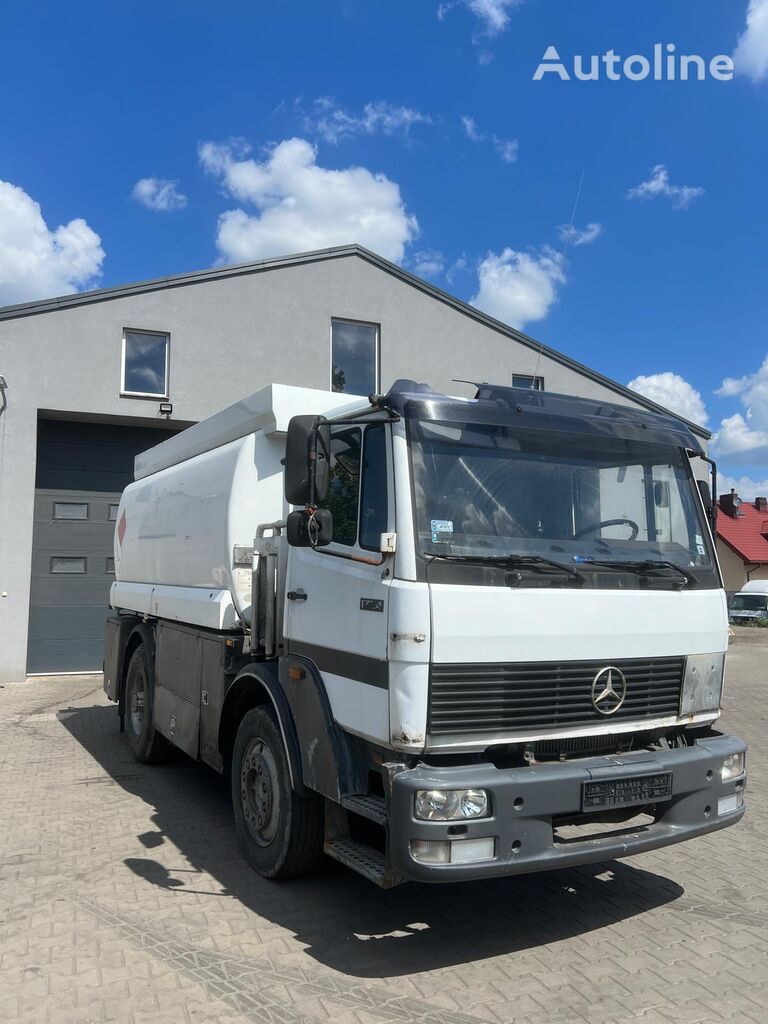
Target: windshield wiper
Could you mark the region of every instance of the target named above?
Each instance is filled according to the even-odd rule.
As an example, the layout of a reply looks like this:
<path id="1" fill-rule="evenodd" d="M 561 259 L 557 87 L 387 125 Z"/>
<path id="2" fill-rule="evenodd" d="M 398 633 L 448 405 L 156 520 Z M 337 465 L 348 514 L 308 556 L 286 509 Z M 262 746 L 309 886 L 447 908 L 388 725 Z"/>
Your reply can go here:
<path id="1" fill-rule="evenodd" d="M 511 569 L 529 569 L 534 572 L 547 574 L 548 570 L 553 575 L 559 574 L 564 575 L 573 580 L 584 583 L 585 579 L 583 573 L 571 566 L 537 555 L 519 555 L 515 554 L 505 555 L 468 555 L 435 554 L 428 556 L 430 560 L 435 559 L 466 562 L 476 564 L 495 564 Z"/>
<path id="2" fill-rule="evenodd" d="M 581 564 L 600 566 L 619 570 L 624 569 L 630 572 L 641 574 L 647 574 L 667 570 L 674 570 L 681 578 L 678 582 L 680 589 L 690 584 L 696 585 L 698 581 L 696 576 L 685 568 L 673 562 L 665 560 L 654 560 L 650 559 L 633 561 L 618 560 L 595 560 L 591 559 Z"/>
<path id="3" fill-rule="evenodd" d="M 584 582 L 585 578 L 582 572 L 569 565 L 537 555 L 511 555 L 504 557 L 504 564 L 511 568 L 518 567 L 531 569 L 535 571 L 543 571 L 547 567 L 565 575 L 572 579 Z"/>

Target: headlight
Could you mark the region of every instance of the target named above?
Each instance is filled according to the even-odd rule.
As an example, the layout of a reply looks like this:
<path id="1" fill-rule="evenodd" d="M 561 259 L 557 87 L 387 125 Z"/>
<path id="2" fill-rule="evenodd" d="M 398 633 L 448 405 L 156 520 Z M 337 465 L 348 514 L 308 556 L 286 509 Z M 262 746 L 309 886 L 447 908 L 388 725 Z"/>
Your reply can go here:
<path id="1" fill-rule="evenodd" d="M 727 781 L 741 776 L 745 771 L 745 756 L 744 752 L 740 752 L 731 755 L 724 759 L 721 769 L 721 777 L 722 781 Z"/>
<path id="2" fill-rule="evenodd" d="M 455 790 L 436 790 L 420 790 L 415 793 L 415 818 L 422 820 L 445 821 L 487 817 L 489 804 L 487 791 L 477 789 Z"/>
<path id="3" fill-rule="evenodd" d="M 684 716 L 703 712 L 720 710 L 725 654 L 691 655 L 687 656 L 681 699 L 680 713 Z"/>

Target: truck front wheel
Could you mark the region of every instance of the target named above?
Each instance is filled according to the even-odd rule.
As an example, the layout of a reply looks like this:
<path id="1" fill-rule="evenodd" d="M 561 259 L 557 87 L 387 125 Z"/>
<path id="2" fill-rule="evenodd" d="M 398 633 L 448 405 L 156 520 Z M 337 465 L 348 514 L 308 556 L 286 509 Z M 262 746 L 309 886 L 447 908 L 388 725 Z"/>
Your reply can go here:
<path id="1" fill-rule="evenodd" d="M 287 756 L 275 718 L 266 707 L 256 707 L 246 713 L 240 724 L 234 745 L 231 773 L 232 799 L 236 829 L 246 859 L 257 872 L 269 879 L 283 879 L 307 873 L 316 867 L 322 852 L 324 817 L 323 799 L 314 794 L 305 798 L 299 795 L 291 787 Z"/>

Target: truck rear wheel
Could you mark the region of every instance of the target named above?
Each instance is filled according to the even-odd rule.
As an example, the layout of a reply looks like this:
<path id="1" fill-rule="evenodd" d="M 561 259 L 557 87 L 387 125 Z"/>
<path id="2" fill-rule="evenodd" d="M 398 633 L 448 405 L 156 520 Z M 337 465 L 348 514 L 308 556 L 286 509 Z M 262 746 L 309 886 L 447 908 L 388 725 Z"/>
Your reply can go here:
<path id="1" fill-rule="evenodd" d="M 155 730 L 153 718 L 153 691 L 152 674 L 147 647 L 142 642 L 133 652 L 129 663 L 126 681 L 125 712 L 125 728 L 128 744 L 135 758 L 142 763 L 153 763 L 159 761 L 168 748 L 167 741 Z"/>
<path id="2" fill-rule="evenodd" d="M 236 828 L 244 855 L 253 868 L 267 879 L 283 879 L 304 874 L 315 868 L 322 854 L 324 807 L 322 798 L 314 794 L 305 798 L 296 793 L 291 786 L 287 757 L 278 726 L 273 715 L 265 707 L 257 707 L 247 712 L 240 724 L 234 746 L 231 771 L 232 801 Z"/>

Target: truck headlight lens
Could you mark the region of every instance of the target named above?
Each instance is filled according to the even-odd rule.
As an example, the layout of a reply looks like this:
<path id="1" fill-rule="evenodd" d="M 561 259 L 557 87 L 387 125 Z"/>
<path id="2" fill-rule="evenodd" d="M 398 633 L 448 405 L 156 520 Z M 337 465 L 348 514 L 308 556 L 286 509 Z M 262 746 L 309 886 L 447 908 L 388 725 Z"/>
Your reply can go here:
<path id="1" fill-rule="evenodd" d="M 487 791 L 477 789 L 455 790 L 436 790 L 417 790 L 415 798 L 415 817 L 420 820 L 443 821 L 482 818 L 488 815 L 489 803 Z"/>
<path id="2" fill-rule="evenodd" d="M 745 754 L 741 752 L 730 755 L 724 759 L 721 769 L 721 777 L 722 781 L 728 781 L 744 774 L 745 770 Z"/>
<path id="3" fill-rule="evenodd" d="M 686 658 L 685 672 L 681 697 L 680 714 L 684 716 L 710 711 L 718 711 L 720 707 L 725 659 L 725 653 L 690 655 Z"/>

